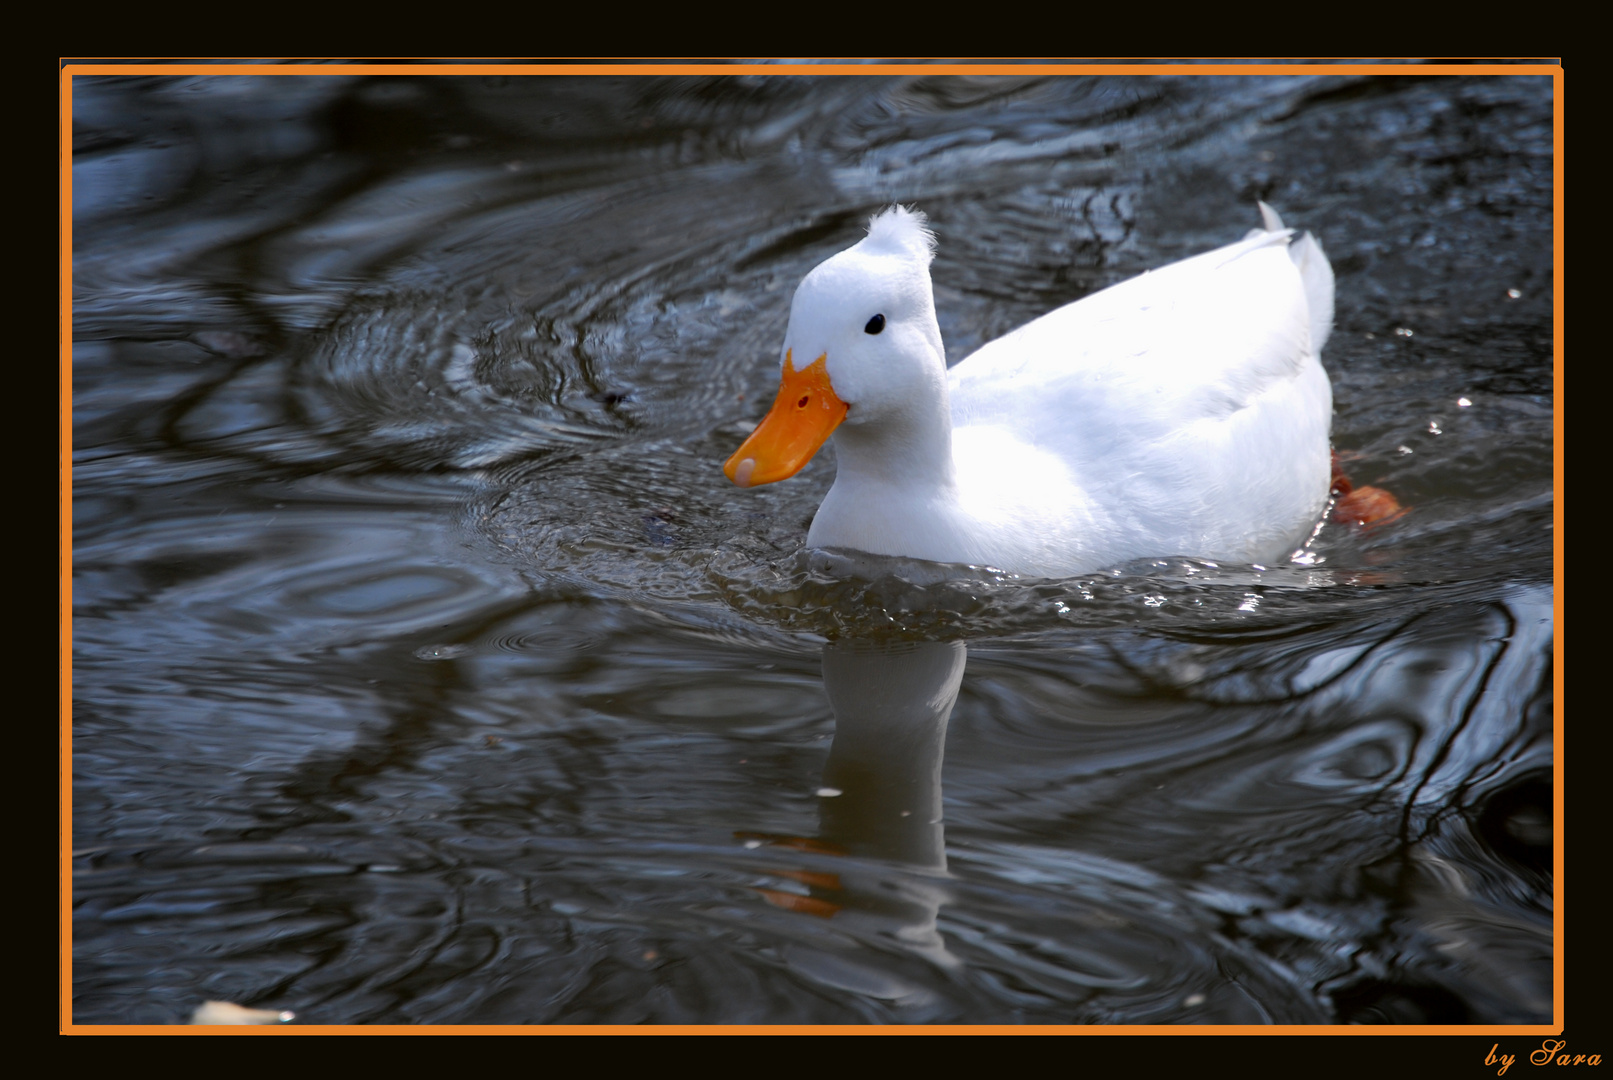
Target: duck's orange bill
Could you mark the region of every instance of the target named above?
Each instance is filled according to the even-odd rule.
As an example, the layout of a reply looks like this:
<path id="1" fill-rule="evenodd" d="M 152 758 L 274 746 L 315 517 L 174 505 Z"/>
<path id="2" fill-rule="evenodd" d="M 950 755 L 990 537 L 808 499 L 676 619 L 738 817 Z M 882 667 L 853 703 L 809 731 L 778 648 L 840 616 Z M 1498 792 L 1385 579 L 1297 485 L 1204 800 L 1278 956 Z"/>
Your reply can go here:
<path id="1" fill-rule="evenodd" d="M 794 368 L 791 356 L 787 351 L 779 393 L 769 413 L 724 466 L 726 476 L 740 487 L 756 486 L 788 478 L 805 466 L 847 414 L 848 406 L 833 393 L 826 367 L 826 353 L 800 371 Z"/>

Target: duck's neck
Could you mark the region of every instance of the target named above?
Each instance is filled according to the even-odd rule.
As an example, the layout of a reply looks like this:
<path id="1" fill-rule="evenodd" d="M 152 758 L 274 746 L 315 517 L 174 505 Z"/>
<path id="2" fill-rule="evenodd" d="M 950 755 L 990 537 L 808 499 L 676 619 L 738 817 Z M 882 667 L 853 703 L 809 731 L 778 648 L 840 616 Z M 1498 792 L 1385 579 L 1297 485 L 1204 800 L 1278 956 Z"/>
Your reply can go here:
<path id="1" fill-rule="evenodd" d="M 928 489 L 952 489 L 955 485 L 950 407 L 944 373 L 896 410 L 865 423 L 844 422 L 834 435 L 837 464 L 837 482 L 892 485 L 911 492 Z"/>

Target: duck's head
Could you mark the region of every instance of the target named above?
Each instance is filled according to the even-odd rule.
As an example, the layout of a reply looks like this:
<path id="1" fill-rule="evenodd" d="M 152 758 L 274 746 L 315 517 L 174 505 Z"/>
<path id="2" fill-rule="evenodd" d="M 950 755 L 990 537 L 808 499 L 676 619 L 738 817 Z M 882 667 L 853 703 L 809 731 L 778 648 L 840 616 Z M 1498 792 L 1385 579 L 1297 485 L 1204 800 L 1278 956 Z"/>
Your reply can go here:
<path id="1" fill-rule="evenodd" d="M 796 289 L 781 357 L 782 385 L 770 412 L 724 467 L 725 474 L 741 488 L 774 482 L 799 472 L 842 422 L 849 427 L 893 422 L 911 412 L 915 401 L 931 399 L 945 380 L 945 359 L 935 314 L 929 268 L 935 244 L 923 214 L 897 206 L 872 218 L 866 238 L 815 267 Z"/>

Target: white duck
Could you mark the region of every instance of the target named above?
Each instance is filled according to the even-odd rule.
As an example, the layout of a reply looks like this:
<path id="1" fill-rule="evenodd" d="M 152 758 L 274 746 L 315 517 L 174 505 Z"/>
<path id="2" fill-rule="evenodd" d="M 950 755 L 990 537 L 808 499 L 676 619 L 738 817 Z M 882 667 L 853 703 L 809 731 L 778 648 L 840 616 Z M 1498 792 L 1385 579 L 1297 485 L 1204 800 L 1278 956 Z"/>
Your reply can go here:
<path id="1" fill-rule="evenodd" d="M 741 488 L 783 479 L 797 472 L 833 433 L 838 476 L 811 524 L 807 544 L 1051 576 L 1081 574 L 1140 557 L 1178 555 L 1251 563 L 1281 559 L 1305 541 L 1325 509 L 1330 483 L 1331 386 L 1318 358 L 1330 330 L 1334 277 L 1319 244 L 1308 234 L 1299 239 L 1262 203 L 1264 227 L 1237 243 L 1154 270 L 1043 315 L 947 369 L 928 272 L 935 244 L 923 214 L 896 206 L 872 218 L 866 238 L 811 270 L 795 292 L 782 356 L 783 382 L 772 410 L 724 467 Z"/>

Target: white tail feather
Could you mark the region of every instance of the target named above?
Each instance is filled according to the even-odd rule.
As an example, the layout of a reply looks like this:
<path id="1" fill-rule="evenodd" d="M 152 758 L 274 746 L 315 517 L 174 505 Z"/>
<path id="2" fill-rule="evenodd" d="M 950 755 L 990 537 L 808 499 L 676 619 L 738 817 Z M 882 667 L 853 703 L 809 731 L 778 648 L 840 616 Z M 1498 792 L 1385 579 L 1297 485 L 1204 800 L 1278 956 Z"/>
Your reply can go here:
<path id="1" fill-rule="evenodd" d="M 1334 275 L 1320 243 L 1312 234 L 1306 233 L 1290 245 L 1290 257 L 1299 269 L 1309 310 L 1312 355 L 1319 355 L 1331 333 L 1334 311 Z"/>
<path id="2" fill-rule="evenodd" d="M 1319 355 L 1331 332 L 1334 310 L 1334 276 L 1319 240 L 1307 232 L 1291 243 L 1289 249 L 1290 257 L 1300 272 L 1308 306 L 1312 355 Z M 1257 202 L 1265 230 L 1271 232 L 1284 230 L 1285 226 L 1278 212 L 1262 201 Z"/>

